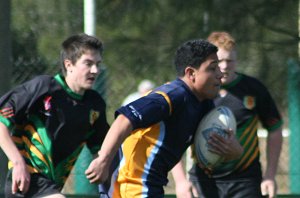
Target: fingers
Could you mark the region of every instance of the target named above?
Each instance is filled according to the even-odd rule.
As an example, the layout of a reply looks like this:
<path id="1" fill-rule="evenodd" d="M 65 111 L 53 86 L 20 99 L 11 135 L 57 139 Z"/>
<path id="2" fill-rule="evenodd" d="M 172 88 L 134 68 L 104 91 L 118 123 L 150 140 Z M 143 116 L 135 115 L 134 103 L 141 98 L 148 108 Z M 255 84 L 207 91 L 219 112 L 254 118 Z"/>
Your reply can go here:
<path id="1" fill-rule="evenodd" d="M 219 135 L 215 134 L 211 134 L 210 138 L 208 140 L 208 144 L 210 145 L 209 150 L 214 153 L 221 155 L 227 152 L 228 148 L 228 144 L 227 140 L 223 137 Z"/>
<path id="2" fill-rule="evenodd" d="M 25 183 L 27 182 L 20 182 L 18 185 L 19 192 L 20 190 L 23 194 L 24 192 L 25 186 L 26 184 Z"/>
<path id="3" fill-rule="evenodd" d="M 275 198 L 275 188 L 274 190 L 273 186 L 271 186 L 268 188 L 268 192 L 269 198 Z"/>
<path id="4" fill-rule="evenodd" d="M 233 136 L 234 138 L 234 133 L 233 129 L 229 128 L 230 129 L 225 129 L 222 131 L 226 134 L 225 135 L 221 135 L 217 133 L 211 133 L 210 135 L 216 139 L 220 140 L 218 141 L 226 142 L 226 140 L 231 139 Z"/>
<path id="5" fill-rule="evenodd" d="M 95 177 L 95 173 L 93 172 L 90 172 L 86 173 L 87 180 L 88 178 L 89 180 Z"/>
<path id="6" fill-rule="evenodd" d="M 14 194 L 18 192 L 18 191 L 22 193 L 23 194 L 25 194 L 29 189 L 30 184 L 30 180 L 28 179 L 25 179 L 21 180 L 13 180 L 12 185 L 12 193 Z"/>
<path id="7" fill-rule="evenodd" d="M 94 177 L 95 173 L 95 171 L 94 168 L 95 170 L 94 166 L 95 168 L 94 163 L 95 160 L 93 160 L 90 164 L 88 168 L 86 169 L 85 174 L 88 179 Z"/>
<path id="8" fill-rule="evenodd" d="M 102 172 L 96 168 L 92 163 L 85 172 L 86 177 L 90 182 L 91 183 L 100 183 L 105 181 L 106 177 L 106 172 Z"/>
<path id="9" fill-rule="evenodd" d="M 224 147 L 226 146 L 223 146 L 217 143 L 213 142 L 209 142 L 210 146 L 208 149 L 209 151 L 218 155 L 223 155 L 226 149 Z"/>
<path id="10" fill-rule="evenodd" d="M 268 194 L 268 198 L 275 198 L 276 196 L 276 181 L 271 179 L 266 179 L 268 180 L 264 180 L 261 184 L 261 191 L 263 196 L 267 196 Z"/>
<path id="11" fill-rule="evenodd" d="M 96 184 L 100 183 L 99 177 L 96 175 L 94 177 L 90 177 L 89 181 L 90 181 L 91 184 Z"/>
<path id="12" fill-rule="evenodd" d="M 89 177 L 90 174 L 92 174 L 92 170 L 89 166 L 88 169 L 86 169 L 85 173 L 86 177 Z"/>
<path id="13" fill-rule="evenodd" d="M 263 186 L 262 184 L 261 189 L 262 195 L 264 196 L 268 195 L 268 193 L 267 186 Z"/>
<path id="14" fill-rule="evenodd" d="M 87 178 L 90 182 L 91 183 L 99 183 L 99 176 L 94 172 L 88 172 L 87 174 L 86 172 L 86 176 Z"/>
<path id="15" fill-rule="evenodd" d="M 220 155 L 224 157 L 224 161 L 226 161 L 233 160 L 238 158 L 243 154 L 244 150 L 243 148 L 234 134 L 231 128 L 225 131 L 228 135 L 228 137 L 224 137 L 215 133 L 211 133 L 209 138 L 208 141 L 209 146 L 209 150 L 214 153 Z"/>
<path id="16" fill-rule="evenodd" d="M 97 182 L 97 175 L 93 169 L 93 168 L 90 167 L 85 171 L 86 177 L 90 182 L 90 183 L 94 183 Z"/>
<path id="17" fill-rule="evenodd" d="M 17 183 L 14 179 L 12 182 L 12 192 L 13 194 L 17 193 L 18 189 L 18 181 Z"/>

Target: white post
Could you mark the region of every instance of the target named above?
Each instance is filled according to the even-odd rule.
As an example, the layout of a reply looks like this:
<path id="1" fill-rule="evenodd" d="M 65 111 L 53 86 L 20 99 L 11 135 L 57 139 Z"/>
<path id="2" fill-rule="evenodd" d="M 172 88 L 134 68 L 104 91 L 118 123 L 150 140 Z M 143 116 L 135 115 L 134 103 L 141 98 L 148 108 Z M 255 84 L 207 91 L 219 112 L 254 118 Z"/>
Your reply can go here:
<path id="1" fill-rule="evenodd" d="M 89 35 L 95 35 L 95 26 L 96 22 L 95 17 L 95 0 L 84 0 L 84 32 Z"/>

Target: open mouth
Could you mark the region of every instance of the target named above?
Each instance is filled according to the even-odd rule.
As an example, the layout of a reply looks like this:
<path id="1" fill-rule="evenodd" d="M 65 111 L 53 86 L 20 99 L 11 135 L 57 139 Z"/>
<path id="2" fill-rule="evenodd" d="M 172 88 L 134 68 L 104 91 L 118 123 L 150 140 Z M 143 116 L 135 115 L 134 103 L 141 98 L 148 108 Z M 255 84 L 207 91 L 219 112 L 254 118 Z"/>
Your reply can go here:
<path id="1" fill-rule="evenodd" d="M 87 80 L 87 82 L 92 83 L 94 83 L 96 78 L 94 77 L 88 77 Z"/>
<path id="2" fill-rule="evenodd" d="M 95 80 L 95 77 L 88 77 L 88 80 L 93 81 Z"/>

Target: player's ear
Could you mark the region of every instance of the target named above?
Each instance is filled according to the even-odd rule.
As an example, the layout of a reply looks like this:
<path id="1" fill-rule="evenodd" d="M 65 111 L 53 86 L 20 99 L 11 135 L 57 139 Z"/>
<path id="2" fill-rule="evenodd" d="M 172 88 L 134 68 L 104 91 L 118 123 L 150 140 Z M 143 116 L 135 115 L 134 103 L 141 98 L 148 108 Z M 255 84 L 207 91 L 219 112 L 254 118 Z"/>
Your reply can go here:
<path id="1" fill-rule="evenodd" d="M 72 61 L 68 59 L 65 59 L 64 62 L 64 66 L 67 72 L 71 72 L 72 67 L 71 67 L 72 65 Z"/>
<path id="2" fill-rule="evenodd" d="M 195 76 L 195 69 L 193 67 L 189 66 L 187 68 L 186 66 L 185 72 L 186 76 L 191 80 L 194 80 Z"/>

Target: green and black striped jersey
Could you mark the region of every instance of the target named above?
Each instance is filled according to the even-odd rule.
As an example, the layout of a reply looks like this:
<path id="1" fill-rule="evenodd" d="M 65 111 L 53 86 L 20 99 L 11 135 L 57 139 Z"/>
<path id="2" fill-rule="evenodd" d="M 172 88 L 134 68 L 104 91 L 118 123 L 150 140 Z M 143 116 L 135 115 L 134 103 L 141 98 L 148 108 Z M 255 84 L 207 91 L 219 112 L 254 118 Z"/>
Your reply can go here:
<path id="1" fill-rule="evenodd" d="M 231 178 L 236 176 L 239 177 L 242 175 L 246 177 L 248 176 L 252 177 L 255 176 L 261 177 L 261 173 L 259 159 L 260 153 L 257 132 L 260 123 L 269 133 L 280 127 L 283 123 L 282 119 L 273 99 L 265 86 L 261 82 L 254 78 L 243 74 L 237 73 L 238 77 L 232 82 L 221 88 L 219 97 L 214 100 L 216 106 L 226 106 L 230 108 L 236 117 L 237 123 L 237 130 L 236 135 L 244 149 L 243 155 L 237 160 L 220 164 L 214 171 L 212 177 L 223 177 L 227 175 Z M 197 170 L 198 173 L 203 171 Z M 241 173 L 247 173 L 245 174 L 239 174 Z"/>
<path id="2" fill-rule="evenodd" d="M 75 93 L 67 86 L 62 75 L 59 74 L 54 77 L 46 75 L 38 76 L 33 79 L 22 84 L 11 90 L 0 99 L 0 121 L 10 128 L 12 137 L 27 164 L 28 170 L 32 173 L 40 173 L 53 180 L 59 185 L 63 185 L 76 161 L 80 152 L 85 144 L 94 155 L 99 149 L 106 134 L 109 127 L 106 118 L 106 104 L 100 95 L 95 90 L 87 90 L 83 96 Z"/>

